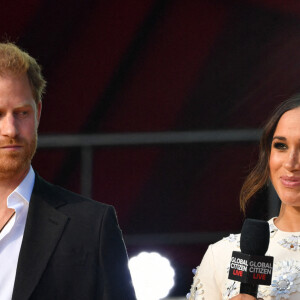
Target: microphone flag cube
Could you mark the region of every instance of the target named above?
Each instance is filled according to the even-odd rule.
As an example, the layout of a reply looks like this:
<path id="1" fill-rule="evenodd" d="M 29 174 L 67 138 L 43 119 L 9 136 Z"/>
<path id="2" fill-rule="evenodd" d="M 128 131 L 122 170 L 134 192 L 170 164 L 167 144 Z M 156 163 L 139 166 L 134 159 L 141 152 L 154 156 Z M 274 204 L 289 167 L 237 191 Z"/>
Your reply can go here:
<path id="1" fill-rule="evenodd" d="M 230 263 L 229 275 L 228 278 L 237 281 L 250 284 L 257 285 L 271 285 L 273 265 L 274 258 L 270 256 L 260 256 L 247 254 L 237 251 L 233 251 L 232 256 Z"/>

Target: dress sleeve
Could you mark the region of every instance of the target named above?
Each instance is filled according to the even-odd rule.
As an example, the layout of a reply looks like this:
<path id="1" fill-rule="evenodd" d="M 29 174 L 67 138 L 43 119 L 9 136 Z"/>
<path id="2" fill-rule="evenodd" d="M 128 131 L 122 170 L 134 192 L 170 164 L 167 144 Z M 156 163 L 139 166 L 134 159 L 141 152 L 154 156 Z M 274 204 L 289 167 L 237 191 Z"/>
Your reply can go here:
<path id="1" fill-rule="evenodd" d="M 188 300 L 222 300 L 222 295 L 221 288 L 218 283 L 216 278 L 216 274 L 217 270 L 212 248 L 211 244 L 207 250 L 200 265 L 195 271 L 195 274 L 190 292 L 188 295 Z"/>

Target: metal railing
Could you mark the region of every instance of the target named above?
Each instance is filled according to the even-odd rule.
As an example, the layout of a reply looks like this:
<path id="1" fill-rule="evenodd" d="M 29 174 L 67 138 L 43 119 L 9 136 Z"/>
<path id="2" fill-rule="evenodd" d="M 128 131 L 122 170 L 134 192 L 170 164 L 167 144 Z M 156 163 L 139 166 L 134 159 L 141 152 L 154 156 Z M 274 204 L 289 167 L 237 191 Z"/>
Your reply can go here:
<path id="1" fill-rule="evenodd" d="M 254 142 L 258 142 L 262 131 L 258 129 L 238 129 L 236 130 L 213 130 L 191 131 L 167 132 L 120 133 L 104 134 L 48 135 L 43 135 L 39 136 L 38 145 L 39 148 L 72 148 L 76 147 L 81 149 L 81 194 L 91 198 L 93 165 L 93 154 L 94 148 L 112 146 L 116 147 L 129 146 L 173 145 L 180 144 L 218 143 L 231 143 Z M 125 238 L 127 245 L 148 244 L 150 240 L 152 244 L 184 244 L 207 243 L 211 243 L 229 234 L 228 232 L 201 232 L 199 233 L 154 234 L 140 235 L 127 235 Z M 270 211 L 274 211 L 274 201 L 269 200 Z"/>

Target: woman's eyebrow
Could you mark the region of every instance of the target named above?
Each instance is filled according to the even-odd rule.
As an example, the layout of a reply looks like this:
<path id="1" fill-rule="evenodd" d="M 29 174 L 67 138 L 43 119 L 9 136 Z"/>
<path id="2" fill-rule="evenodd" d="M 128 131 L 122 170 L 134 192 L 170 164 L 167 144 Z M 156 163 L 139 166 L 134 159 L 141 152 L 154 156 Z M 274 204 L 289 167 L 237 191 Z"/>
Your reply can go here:
<path id="1" fill-rule="evenodd" d="M 274 136 L 272 140 L 276 139 L 281 140 L 286 140 L 286 138 L 281 136 Z"/>

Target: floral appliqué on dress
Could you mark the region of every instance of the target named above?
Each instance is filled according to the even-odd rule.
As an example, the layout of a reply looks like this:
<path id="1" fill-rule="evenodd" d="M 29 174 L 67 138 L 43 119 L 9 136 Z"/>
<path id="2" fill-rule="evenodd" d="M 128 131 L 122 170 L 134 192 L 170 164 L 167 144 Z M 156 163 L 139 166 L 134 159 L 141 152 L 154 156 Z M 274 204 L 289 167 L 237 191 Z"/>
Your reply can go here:
<path id="1" fill-rule="evenodd" d="M 260 290 L 262 297 L 267 296 L 273 296 L 277 300 L 285 299 L 289 299 L 290 295 L 296 292 L 300 292 L 300 262 L 292 260 L 286 260 L 278 262 L 274 265 L 272 280 L 272 284 L 270 287 L 264 286 L 260 286 Z"/>
<path id="2" fill-rule="evenodd" d="M 300 250 L 300 236 L 298 235 L 291 235 L 290 237 L 283 239 L 277 242 L 285 248 L 289 249 L 290 250 L 295 251 Z"/>
<path id="3" fill-rule="evenodd" d="M 187 294 L 186 297 L 189 300 L 195 300 L 197 296 L 198 298 L 199 296 L 201 297 L 196 299 L 199 300 L 205 300 L 204 295 L 204 291 L 203 286 L 199 278 L 197 278 L 197 274 L 198 270 L 199 267 L 195 268 L 197 269 L 193 269 L 194 278 L 193 283 L 191 288 L 190 293 Z"/>
<path id="4" fill-rule="evenodd" d="M 278 228 L 276 228 L 274 224 L 270 224 L 269 226 L 270 232 L 270 236 L 271 238 L 274 237 L 277 232 L 278 232 Z"/>
<path id="5" fill-rule="evenodd" d="M 223 240 L 226 240 L 230 242 L 231 243 L 236 243 L 236 247 L 239 248 L 240 248 L 240 234 L 231 234 L 227 237 L 223 238 Z"/>
<path id="6" fill-rule="evenodd" d="M 223 300 L 227 300 L 230 299 L 235 296 L 239 294 L 240 287 L 240 283 L 236 282 L 238 281 L 233 281 L 231 280 L 227 282 L 226 289 L 224 293 L 222 294 Z"/>

